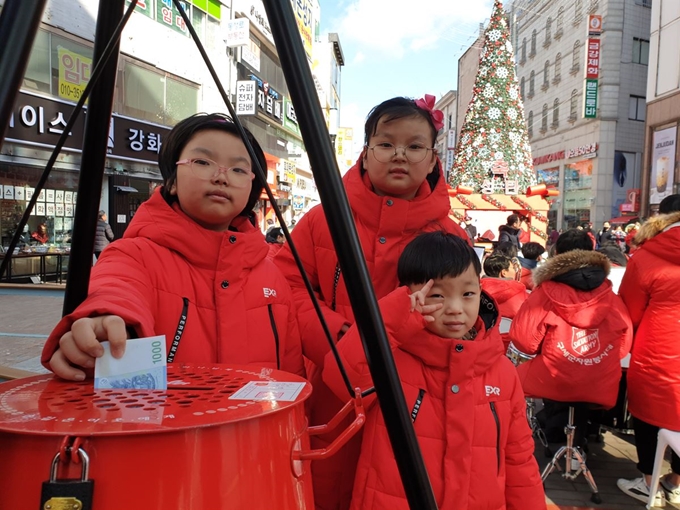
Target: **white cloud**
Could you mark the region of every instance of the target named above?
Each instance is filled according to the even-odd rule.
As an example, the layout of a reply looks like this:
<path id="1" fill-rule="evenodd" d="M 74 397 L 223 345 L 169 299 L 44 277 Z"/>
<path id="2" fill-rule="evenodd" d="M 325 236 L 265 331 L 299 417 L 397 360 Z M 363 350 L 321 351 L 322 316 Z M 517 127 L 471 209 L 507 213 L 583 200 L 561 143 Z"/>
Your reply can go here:
<path id="1" fill-rule="evenodd" d="M 342 39 L 358 43 L 364 51 L 377 51 L 400 59 L 407 50 L 419 51 L 433 48 L 443 40 L 466 40 L 475 29 L 481 20 L 488 19 L 492 12 L 492 0 L 408 0 L 354 0 L 345 9 L 343 18 L 338 21 L 335 29 L 340 35 Z"/>
<path id="2" fill-rule="evenodd" d="M 358 103 L 351 102 L 347 103 L 343 102 L 340 111 L 340 127 L 353 128 L 353 145 L 354 159 L 357 158 L 363 146 L 365 117 L 367 113 L 362 110 Z M 343 172 L 347 169 L 340 168 L 341 172 Z"/>
<path id="3" fill-rule="evenodd" d="M 354 56 L 353 61 L 352 63 L 356 65 L 362 62 L 366 59 L 366 55 L 362 51 L 358 51 Z"/>

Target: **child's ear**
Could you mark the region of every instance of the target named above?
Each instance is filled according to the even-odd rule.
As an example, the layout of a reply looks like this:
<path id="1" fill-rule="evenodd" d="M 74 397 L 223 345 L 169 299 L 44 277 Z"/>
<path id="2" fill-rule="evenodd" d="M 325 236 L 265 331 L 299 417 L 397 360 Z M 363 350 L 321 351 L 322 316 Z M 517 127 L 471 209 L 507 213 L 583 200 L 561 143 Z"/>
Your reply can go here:
<path id="1" fill-rule="evenodd" d="M 169 194 L 172 195 L 176 195 L 177 193 L 176 188 L 176 183 L 177 182 L 173 183 L 171 187 L 170 186 Z"/>

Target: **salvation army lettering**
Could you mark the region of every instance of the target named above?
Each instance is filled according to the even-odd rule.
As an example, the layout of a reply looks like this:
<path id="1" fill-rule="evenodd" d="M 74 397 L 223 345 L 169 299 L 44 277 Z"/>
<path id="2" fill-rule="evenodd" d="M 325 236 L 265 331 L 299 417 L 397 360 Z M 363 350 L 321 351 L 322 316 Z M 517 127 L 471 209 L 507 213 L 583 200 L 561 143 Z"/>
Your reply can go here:
<path id="1" fill-rule="evenodd" d="M 55 146 L 74 108 L 73 103 L 52 99 L 31 93 L 21 91 L 13 109 L 6 136 L 8 141 L 50 148 Z M 114 114 L 111 118 L 107 151 L 111 158 L 131 160 L 156 164 L 163 138 L 170 132 L 169 128 Z M 86 108 L 84 108 L 67 137 L 64 149 L 76 152 L 81 152 L 84 130 Z"/>

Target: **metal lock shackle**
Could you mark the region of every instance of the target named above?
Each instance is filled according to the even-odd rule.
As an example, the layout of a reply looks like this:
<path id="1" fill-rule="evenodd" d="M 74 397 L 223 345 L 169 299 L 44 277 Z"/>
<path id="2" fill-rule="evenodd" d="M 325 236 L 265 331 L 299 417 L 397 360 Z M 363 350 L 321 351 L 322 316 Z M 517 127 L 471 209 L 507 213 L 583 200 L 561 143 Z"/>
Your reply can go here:
<path id="1" fill-rule="evenodd" d="M 81 482 L 84 482 L 88 480 L 89 468 L 89 457 L 85 450 L 79 447 L 76 451 L 80 457 L 82 462 L 81 478 Z M 60 453 L 58 452 L 53 459 L 51 466 L 49 482 L 53 483 L 57 481 L 57 474 L 60 456 Z"/>

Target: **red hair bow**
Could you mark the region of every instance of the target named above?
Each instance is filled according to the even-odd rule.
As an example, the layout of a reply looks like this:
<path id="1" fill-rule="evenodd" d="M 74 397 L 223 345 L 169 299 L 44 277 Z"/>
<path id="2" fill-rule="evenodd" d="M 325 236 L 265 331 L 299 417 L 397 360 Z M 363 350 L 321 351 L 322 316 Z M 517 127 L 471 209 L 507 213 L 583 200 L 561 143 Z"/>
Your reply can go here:
<path id="1" fill-rule="evenodd" d="M 444 115 L 442 111 L 434 109 L 436 100 L 435 96 L 427 94 L 425 94 L 423 98 L 415 100 L 416 106 L 422 109 L 427 111 L 430 115 L 436 130 L 438 131 L 444 127 Z"/>

